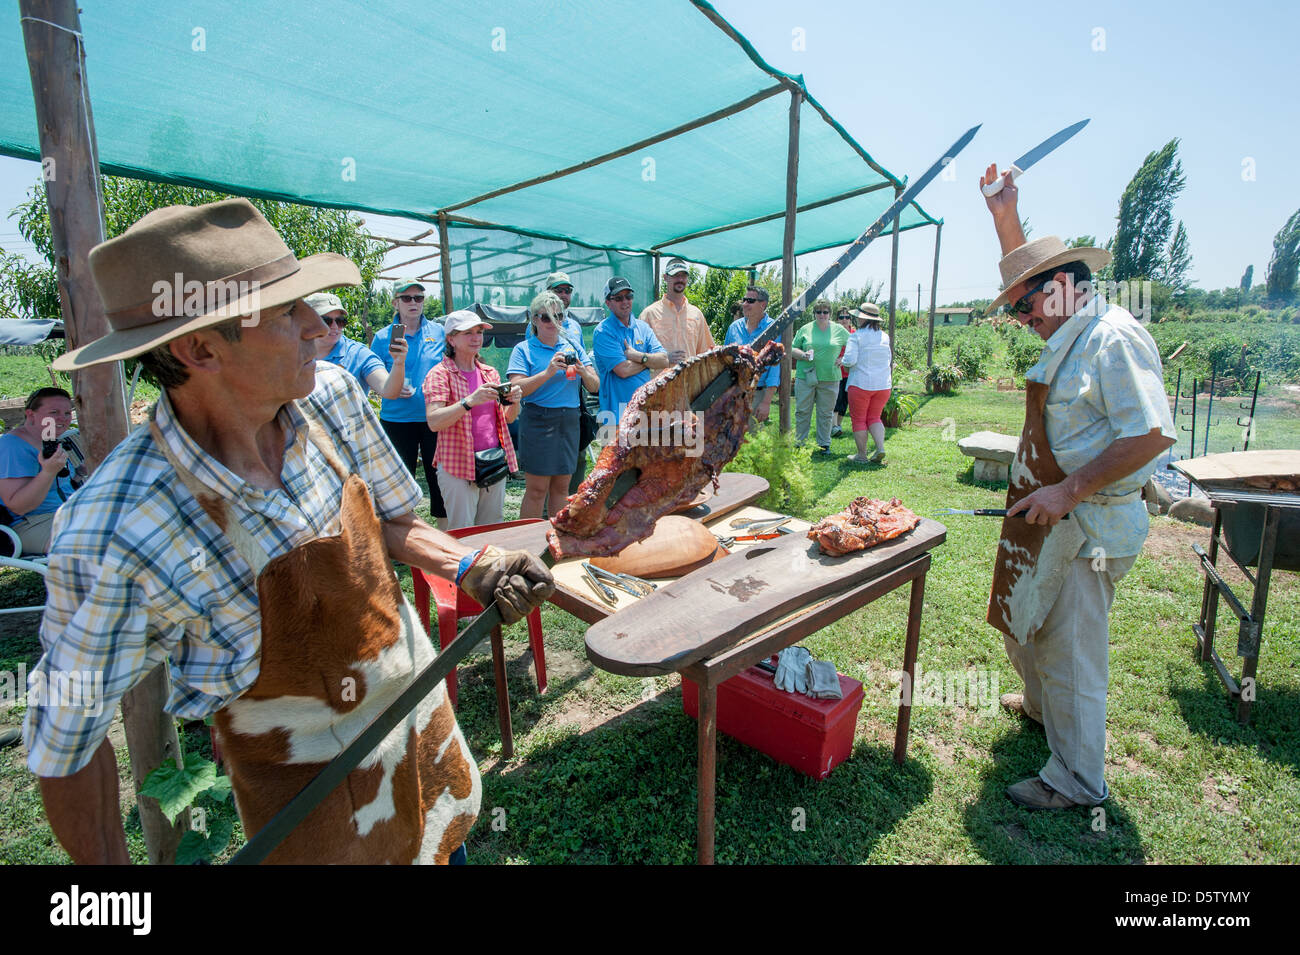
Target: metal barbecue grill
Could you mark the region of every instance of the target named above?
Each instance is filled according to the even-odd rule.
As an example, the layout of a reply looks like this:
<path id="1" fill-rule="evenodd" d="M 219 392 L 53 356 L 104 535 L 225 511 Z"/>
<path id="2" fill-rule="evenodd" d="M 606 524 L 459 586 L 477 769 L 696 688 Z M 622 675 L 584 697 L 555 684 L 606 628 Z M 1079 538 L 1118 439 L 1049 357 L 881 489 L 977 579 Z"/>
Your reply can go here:
<path id="1" fill-rule="evenodd" d="M 1199 621 L 1193 625 L 1200 661 L 1210 662 L 1237 705 L 1238 723 L 1247 724 L 1257 692 L 1256 672 L 1272 570 L 1300 572 L 1300 492 L 1246 487 L 1246 480 L 1293 479 L 1300 471 L 1300 451 L 1225 453 L 1177 462 L 1171 466 L 1187 476 L 1212 502 L 1215 514 L 1208 553 L 1198 544 L 1192 547 L 1206 574 Z M 1240 683 L 1234 679 L 1213 647 L 1220 595 L 1238 620 L 1237 654 L 1244 659 Z M 1249 611 L 1220 574 L 1216 565 L 1221 552 L 1227 555 L 1254 589 Z"/>

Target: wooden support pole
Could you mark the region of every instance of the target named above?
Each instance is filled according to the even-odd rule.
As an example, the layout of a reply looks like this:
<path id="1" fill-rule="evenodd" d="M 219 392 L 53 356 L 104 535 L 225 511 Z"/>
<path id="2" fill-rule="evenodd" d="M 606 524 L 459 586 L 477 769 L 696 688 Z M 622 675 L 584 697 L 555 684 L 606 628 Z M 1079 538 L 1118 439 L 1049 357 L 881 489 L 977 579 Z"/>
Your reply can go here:
<path id="1" fill-rule="evenodd" d="M 895 348 L 896 332 L 897 271 L 899 242 L 902 210 L 892 224 L 889 317 L 889 333 L 891 353 L 891 363 Z M 897 186 L 895 190 L 895 197 L 896 201 L 903 191 L 903 187 Z"/>
<path id="2" fill-rule="evenodd" d="M 20 14 L 35 106 L 61 306 L 69 350 L 99 339 L 110 330 L 88 266 L 89 251 L 106 238 L 96 144 L 85 71 L 85 55 L 76 0 L 20 0 Z M 171 863 L 185 826 L 168 824 L 154 800 L 137 796 L 146 775 L 169 760 L 179 766 L 179 745 L 174 722 L 162 712 L 167 693 L 165 670 L 160 667 L 123 698 L 122 707 L 143 832 L 151 863 Z M 120 363 L 102 364 L 73 374 L 73 389 L 88 467 L 92 471 L 127 434 L 125 391 Z"/>
<path id="3" fill-rule="evenodd" d="M 791 91 L 789 119 L 786 190 L 786 212 L 784 228 L 782 266 L 782 309 L 788 307 L 793 300 L 795 230 L 797 210 L 797 181 L 798 177 L 800 108 L 803 100 L 802 90 L 796 88 Z M 782 333 L 782 343 L 784 347 L 779 388 L 779 426 L 782 433 L 788 433 L 790 429 L 792 362 L 791 355 L 793 327 L 792 323 L 786 325 Z"/>
<path id="4" fill-rule="evenodd" d="M 661 255 L 656 251 L 653 256 L 654 281 L 653 300 L 657 301 L 661 295 L 660 285 L 661 271 Z"/>
<path id="5" fill-rule="evenodd" d="M 927 343 L 927 358 L 926 365 L 927 371 L 933 363 L 933 350 L 935 315 L 941 234 L 942 222 L 938 222 L 936 226 L 932 281 L 931 299 L 929 313 L 929 331 Z"/>
<path id="6" fill-rule="evenodd" d="M 451 254 L 448 236 L 448 221 L 445 213 L 438 213 L 438 220 L 440 265 L 441 269 L 440 281 L 442 292 L 443 309 L 444 315 L 449 314 L 453 309 L 453 298 L 451 288 Z"/>

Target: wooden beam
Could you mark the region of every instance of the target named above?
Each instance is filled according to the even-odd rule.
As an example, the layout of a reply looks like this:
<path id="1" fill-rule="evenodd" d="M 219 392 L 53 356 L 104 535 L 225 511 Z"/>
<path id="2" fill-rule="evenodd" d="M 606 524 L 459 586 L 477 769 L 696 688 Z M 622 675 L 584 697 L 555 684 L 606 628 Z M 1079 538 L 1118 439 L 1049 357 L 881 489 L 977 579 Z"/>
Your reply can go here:
<path id="1" fill-rule="evenodd" d="M 653 277 L 654 285 L 653 298 L 657 301 L 661 295 L 660 288 L 661 266 L 661 259 L 660 254 L 656 251 L 653 256 Z"/>
<path id="2" fill-rule="evenodd" d="M 789 120 L 786 186 L 786 206 L 783 241 L 782 308 L 788 307 L 793 299 L 795 228 L 796 224 L 800 110 L 803 99 L 802 89 L 794 88 L 791 92 Z M 779 389 L 780 430 L 784 434 L 790 431 L 790 396 L 793 364 L 791 357 L 793 323 L 788 323 L 782 331 L 783 353 Z"/>
<path id="3" fill-rule="evenodd" d="M 896 332 L 897 269 L 900 230 L 898 218 L 892 224 L 890 287 L 889 316 L 889 333 L 891 353 L 891 365 L 895 348 Z M 903 191 L 903 186 L 895 186 L 895 202 Z M 902 212 L 901 210 L 898 217 L 901 218 Z"/>
<path id="4" fill-rule="evenodd" d="M 783 217 L 788 213 L 784 210 L 759 216 L 729 224 L 679 236 L 651 246 L 652 250 L 659 250 L 675 244 L 770 221 Z M 796 210 L 798 214 L 889 187 L 893 183 L 886 181 L 799 206 Z"/>
<path id="5" fill-rule="evenodd" d="M 107 335 L 109 327 L 88 263 L 89 250 L 106 239 L 96 139 L 86 80 L 85 53 L 76 0 L 20 0 L 20 14 L 35 106 L 61 307 L 69 350 Z M 169 824 L 154 799 L 138 796 L 147 774 L 167 762 L 180 766 L 179 744 L 174 722 L 162 711 L 167 695 L 165 669 L 160 666 L 123 698 L 122 707 L 141 822 L 150 862 L 171 863 L 184 830 L 184 822 Z M 73 391 L 89 469 L 94 470 L 127 433 L 125 391 L 120 362 L 102 364 L 73 374 Z"/>
<path id="6" fill-rule="evenodd" d="M 933 363 L 933 347 L 935 312 L 942 222 L 936 224 L 936 230 L 933 262 L 932 285 L 932 290 L 929 314 L 929 333 L 927 343 L 927 370 Z"/>
<path id="7" fill-rule="evenodd" d="M 658 134 L 649 137 L 613 151 L 550 173 L 497 189 L 473 198 L 443 207 L 439 212 L 445 214 L 513 192 L 570 175 L 622 157 L 712 123 L 742 111 L 786 89 L 785 83 L 778 83 L 738 102 Z"/>
<path id="8" fill-rule="evenodd" d="M 448 236 L 448 220 L 445 214 L 439 213 L 437 225 L 439 235 L 441 274 L 440 280 L 442 295 L 444 315 L 450 313 L 453 309 L 453 298 L 451 290 L 451 265 L 450 246 Z"/>

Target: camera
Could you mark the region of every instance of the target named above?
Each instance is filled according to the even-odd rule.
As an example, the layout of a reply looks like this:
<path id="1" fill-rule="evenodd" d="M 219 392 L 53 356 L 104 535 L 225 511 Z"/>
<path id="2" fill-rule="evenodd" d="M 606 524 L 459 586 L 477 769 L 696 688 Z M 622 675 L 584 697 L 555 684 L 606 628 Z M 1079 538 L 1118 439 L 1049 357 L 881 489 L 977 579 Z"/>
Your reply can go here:
<path id="1" fill-rule="evenodd" d="M 47 459 L 51 456 L 60 445 L 59 440 L 42 440 L 41 457 Z"/>
<path id="2" fill-rule="evenodd" d="M 505 405 L 510 405 L 510 393 L 513 386 L 508 384 L 500 384 L 496 386 L 500 404 Z"/>
<path id="3" fill-rule="evenodd" d="M 564 357 L 565 359 L 565 364 L 571 366 L 576 365 L 578 360 L 576 355 L 570 353 L 566 353 Z"/>

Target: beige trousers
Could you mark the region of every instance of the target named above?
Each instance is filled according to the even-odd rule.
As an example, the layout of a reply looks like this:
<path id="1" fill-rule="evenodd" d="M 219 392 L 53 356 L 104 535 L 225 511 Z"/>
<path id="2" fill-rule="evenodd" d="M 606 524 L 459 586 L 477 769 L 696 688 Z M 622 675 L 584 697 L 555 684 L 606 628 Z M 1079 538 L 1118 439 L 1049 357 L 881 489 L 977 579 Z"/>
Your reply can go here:
<path id="1" fill-rule="evenodd" d="M 503 520 L 506 480 L 499 481 L 489 489 L 481 489 L 473 482 L 451 476 L 442 467 L 437 472 L 437 481 L 447 515 L 447 530 L 487 524 L 499 523 Z"/>
<path id="2" fill-rule="evenodd" d="M 1097 805 L 1110 795 L 1104 778 L 1109 635 L 1108 618 L 1116 583 L 1128 572 L 1137 557 L 1099 559 L 1095 570 L 1093 558 L 1077 558 L 1065 569 L 1065 579 L 1058 598 L 1039 632 L 1023 646 L 1012 637 L 1003 637 L 1008 657 L 1024 682 L 1025 712 L 1044 724 L 1051 756 L 1039 775 L 1044 782 L 1078 804 Z"/>
<path id="3" fill-rule="evenodd" d="M 802 444 L 809 435 L 812 415 L 815 405 L 817 416 L 816 435 L 818 447 L 830 446 L 833 410 L 838 393 L 838 380 L 821 382 L 817 380 L 814 372 L 805 377 L 794 379 L 794 396 L 796 404 L 796 442 Z"/>
<path id="4" fill-rule="evenodd" d="M 52 522 L 55 516 L 54 512 L 29 517 L 13 529 L 21 538 L 23 554 L 43 555 L 48 552 L 52 528 Z"/>

